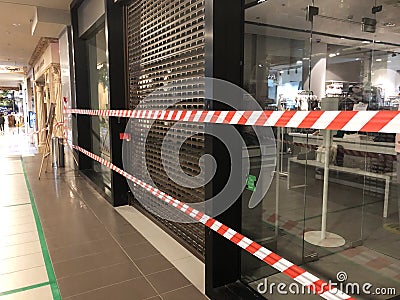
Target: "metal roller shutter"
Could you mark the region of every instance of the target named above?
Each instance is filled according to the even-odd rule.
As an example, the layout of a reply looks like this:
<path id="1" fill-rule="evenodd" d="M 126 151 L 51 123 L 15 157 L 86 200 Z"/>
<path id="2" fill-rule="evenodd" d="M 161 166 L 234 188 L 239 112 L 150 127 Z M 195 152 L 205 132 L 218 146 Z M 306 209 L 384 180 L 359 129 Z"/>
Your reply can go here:
<path id="1" fill-rule="evenodd" d="M 152 92 L 170 82 L 193 78 L 203 78 L 205 71 L 204 0 L 162 0 L 156 1 L 134 0 L 126 5 L 127 19 L 127 47 L 129 90 L 129 109 L 140 108 L 140 103 Z M 136 143 L 133 147 L 131 155 L 132 159 L 132 168 L 141 161 L 146 160 L 149 172 L 154 182 L 159 189 L 180 200 L 189 203 L 204 201 L 205 195 L 204 186 L 197 188 L 187 188 L 176 183 L 168 177 L 164 168 L 169 168 L 171 173 L 175 171 L 167 164 L 179 153 L 180 165 L 186 174 L 196 176 L 200 172 L 199 159 L 204 153 L 204 134 L 195 132 L 203 130 L 202 125 L 186 123 L 181 125 L 177 128 L 172 128 L 174 122 L 155 121 L 146 140 L 142 135 L 144 131 L 149 130 L 149 121 L 143 120 L 130 129 L 135 137 Z M 202 258 L 204 257 L 204 226 L 198 223 L 190 224 L 168 221 L 156 216 L 151 216 L 168 229 L 174 236 L 183 241 L 187 248 Z M 204 95 L 202 86 L 185 86 L 174 92 L 174 97 L 179 96 L 180 102 L 173 105 L 172 108 L 182 110 L 204 109 Z M 136 200 L 132 197 L 131 204 L 143 210 L 143 206 L 151 206 L 155 210 L 165 210 L 165 206 L 147 192 L 139 189 L 135 193 Z M 172 99 L 165 95 L 161 95 L 146 100 L 146 109 L 163 109 L 167 107 L 171 107 Z M 161 145 L 168 132 L 176 142 L 170 140 L 164 154 L 167 162 L 164 166 L 161 161 Z M 194 134 L 180 148 L 178 141 L 185 134 Z M 177 215 L 177 220 L 181 220 L 183 216 Z M 145 142 L 145 154 L 142 150 Z M 140 196 L 141 204 L 137 201 Z"/>

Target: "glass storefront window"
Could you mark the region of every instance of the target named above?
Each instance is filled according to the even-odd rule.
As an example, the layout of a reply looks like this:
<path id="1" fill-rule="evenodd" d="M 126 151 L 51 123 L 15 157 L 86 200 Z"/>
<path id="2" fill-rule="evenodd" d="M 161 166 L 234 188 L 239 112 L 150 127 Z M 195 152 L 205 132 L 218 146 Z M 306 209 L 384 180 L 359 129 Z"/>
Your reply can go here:
<path id="1" fill-rule="evenodd" d="M 106 49 L 106 45 L 104 25 L 103 27 L 94 34 L 87 40 L 88 68 L 89 75 L 91 108 L 96 109 L 105 110 L 109 109 L 109 90 L 108 67 Z M 92 143 L 92 149 L 93 153 L 111 162 L 110 152 L 109 119 L 109 117 L 91 117 Z M 90 177 L 94 179 L 96 183 L 106 188 L 106 192 L 111 189 L 111 170 L 93 160 L 93 170 L 90 171 Z"/>
<path id="2" fill-rule="evenodd" d="M 340 271 L 346 272 L 352 282 L 363 283 L 368 282 L 377 287 L 395 287 L 400 294 L 400 277 L 389 276 L 391 266 L 400 265 L 400 253 L 399 248 L 400 196 L 398 192 L 398 173 L 394 134 L 382 134 L 366 132 L 334 131 L 319 131 L 311 129 L 283 128 L 273 128 L 278 145 L 277 166 L 273 182 L 261 204 L 252 211 L 245 207 L 249 192 L 245 191 L 242 220 L 244 233 L 268 248 L 326 280 L 336 280 L 336 274 Z M 306 111 L 324 110 L 357 111 L 398 110 L 400 105 L 400 39 L 398 19 L 400 8 L 396 1 L 350 1 L 346 0 L 330 1 L 286 1 L 246 2 L 244 47 L 245 51 L 244 70 L 244 87 L 265 110 Z M 259 283 L 268 278 L 270 283 L 292 282 L 274 269 L 243 252 L 242 259 L 242 279 L 256 290 Z M 319 9 L 314 16 L 307 15 L 309 5 Z M 267 299 L 281 299 L 282 295 L 264 294 Z M 315 299 L 309 296 L 293 295 L 290 299 Z M 386 266 L 375 266 L 378 261 Z"/>

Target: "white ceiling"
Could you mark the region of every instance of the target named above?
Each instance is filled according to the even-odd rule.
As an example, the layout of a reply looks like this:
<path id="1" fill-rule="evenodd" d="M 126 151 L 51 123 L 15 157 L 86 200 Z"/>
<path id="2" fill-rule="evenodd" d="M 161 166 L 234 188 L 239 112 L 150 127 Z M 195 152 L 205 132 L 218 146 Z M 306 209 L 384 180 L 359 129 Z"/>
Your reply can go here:
<path id="1" fill-rule="evenodd" d="M 363 17 L 373 18 L 372 9 L 376 0 L 315 0 L 315 6 L 320 7 L 319 15 L 314 18 L 314 31 L 348 37 L 370 40 L 379 40 L 383 42 L 400 44 L 400 1 L 396 0 L 377 0 L 377 5 L 383 5 L 383 11 L 378 13 L 376 16 L 378 22 L 377 29 L 375 34 L 362 32 L 361 27 L 361 22 Z M 246 20 L 261 23 L 291 28 L 310 30 L 311 24 L 306 21 L 306 7 L 312 4 L 311 0 L 269 0 L 246 10 Z M 390 51 L 399 50 L 392 46 L 374 45 L 367 46 L 360 41 L 340 40 L 340 38 L 324 37 L 319 36 L 324 42 L 334 44 L 340 44 L 348 46 L 373 47 Z M 279 36 L 286 36 L 287 38 L 300 39 L 308 38 L 310 36 L 305 34 L 268 28 L 260 29 L 259 27 L 258 32 L 263 31 L 266 35 Z M 384 25 L 390 22 L 396 25 L 393 27 L 388 27 Z"/>
<path id="2" fill-rule="evenodd" d="M 41 36 L 32 36 L 31 32 L 32 28 L 32 23 L 35 13 L 35 7 L 39 6 L 44 7 L 58 9 L 69 10 L 71 0 L 0 0 L 0 10 L 1 14 L 0 21 L 0 65 L 19 66 L 26 66 Z M 0 82 L 3 83 L 11 79 L 9 75 L 0 74 Z M 14 82 L 16 78 L 20 78 L 20 76 L 16 76 L 11 80 Z"/>

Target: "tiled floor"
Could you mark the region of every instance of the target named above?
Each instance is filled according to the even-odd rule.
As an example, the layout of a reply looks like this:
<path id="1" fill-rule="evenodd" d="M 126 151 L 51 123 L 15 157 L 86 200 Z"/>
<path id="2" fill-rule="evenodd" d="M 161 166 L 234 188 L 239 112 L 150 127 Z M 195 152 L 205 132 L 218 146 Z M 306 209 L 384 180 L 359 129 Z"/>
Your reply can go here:
<path id="1" fill-rule="evenodd" d="M 36 199 L 57 279 L 63 299 L 120 299 L 185 299 L 188 293 L 195 299 L 206 299 L 172 264 L 135 229 L 127 222 L 90 186 L 86 180 L 73 171 L 67 172 L 66 176 L 55 178 L 47 172 L 39 182 L 36 178 L 37 165 L 37 158 L 25 159 L 27 165 L 28 173 Z"/>
<path id="2" fill-rule="evenodd" d="M 27 142 L 27 136 L 0 136 L 1 165 L 0 172 L 2 196 L 0 202 L 0 287 L 0 299 L 14 299 L 33 300 L 60 299 L 51 289 L 48 272 L 53 268 L 55 276 L 52 288 L 59 289 L 62 299 L 116 299 L 120 300 L 149 299 L 208 299 L 180 271 L 110 205 L 78 172 L 67 168 L 60 171 L 51 171 L 42 175 L 41 180 L 37 179 L 41 155 L 32 156 L 32 148 Z M 45 240 L 44 247 L 48 249 L 49 257 L 47 264 L 36 223 L 28 187 L 25 182 L 24 167 L 38 215 Z M 185 252 L 185 256 L 174 256 L 178 259 L 189 259 Z M 182 261 L 180 265 L 185 266 L 189 261 Z M 172 243 L 171 238 L 167 236 L 167 243 Z M 202 286 L 201 282 L 197 280 L 196 286 Z M 18 143 L 22 143 L 27 146 L 18 147 Z M 201 269 L 198 278 L 204 275 Z"/>
<path id="3" fill-rule="evenodd" d="M 168 266 L 177 268 L 183 275 L 191 281 L 194 286 L 204 293 L 205 291 L 205 265 L 197 258 L 146 217 L 133 207 L 127 206 L 116 208 L 116 210 L 129 222 L 164 256 L 168 259 Z M 159 259 L 163 256 L 156 254 L 156 255 L 141 259 L 137 261 L 138 264 L 142 264 L 150 260 L 159 260 L 162 266 L 165 262 Z M 146 271 L 151 273 L 151 269 Z"/>
<path id="4" fill-rule="evenodd" d="M 1 188 L 0 209 L 0 299 L 59 299 L 59 295 L 50 260 L 47 260 L 48 254 L 41 229 L 40 222 L 35 221 L 35 207 L 31 203 L 31 198 L 25 178 L 21 158 L 17 156 L 6 156 L 6 154 L 15 155 L 18 148 L 11 144 L 12 151 L 8 151 L 9 143 L 11 139 L 2 135 L 0 151 L 3 155 L 0 156 L 0 178 Z"/>

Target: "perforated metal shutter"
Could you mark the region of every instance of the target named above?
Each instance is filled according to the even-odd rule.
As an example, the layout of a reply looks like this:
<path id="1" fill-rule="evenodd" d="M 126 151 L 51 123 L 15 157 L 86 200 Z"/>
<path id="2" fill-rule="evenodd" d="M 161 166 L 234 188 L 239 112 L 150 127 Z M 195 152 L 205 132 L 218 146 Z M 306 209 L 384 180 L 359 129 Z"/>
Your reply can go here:
<path id="1" fill-rule="evenodd" d="M 161 0 L 157 1 L 133 0 L 126 6 L 127 14 L 127 36 L 129 75 L 129 109 L 135 109 L 154 90 L 172 81 L 194 78 L 200 78 L 204 76 L 205 33 L 204 28 L 204 0 Z M 179 130 L 171 128 L 175 123 L 157 121 L 152 127 L 146 141 L 141 136 L 142 132 L 149 127 L 149 122 L 144 120 L 131 129 L 139 142 L 134 148 L 131 155 L 133 168 L 141 160 L 146 160 L 151 177 L 159 189 L 180 200 L 189 203 L 204 201 L 205 194 L 204 187 L 190 189 L 177 184 L 168 177 L 164 168 L 168 168 L 168 159 L 179 154 L 180 164 L 185 173 L 194 176 L 200 173 L 199 159 L 204 153 L 204 134 L 198 134 L 187 140 L 179 150 L 178 143 L 169 143 L 165 155 L 167 159 L 166 165 L 161 164 L 161 143 L 168 132 L 178 140 L 183 131 L 194 133 L 202 129 L 201 125 L 195 124 L 186 124 Z M 186 224 L 168 221 L 152 215 L 178 237 L 186 242 L 186 246 L 203 258 L 204 255 L 204 227 L 200 224 Z M 204 109 L 204 94 L 201 86 L 189 86 L 176 93 L 182 101 L 172 106 L 176 109 L 185 110 Z M 162 211 L 165 207 L 159 200 L 142 190 L 138 189 L 132 202 L 133 206 L 142 206 L 136 199 L 145 200 L 145 206 L 150 206 L 154 209 Z M 172 102 L 167 98 L 158 97 L 146 102 L 146 109 L 162 109 L 168 107 Z M 146 143 L 146 153 L 142 153 L 140 143 Z M 177 220 L 182 217 L 177 215 Z"/>

